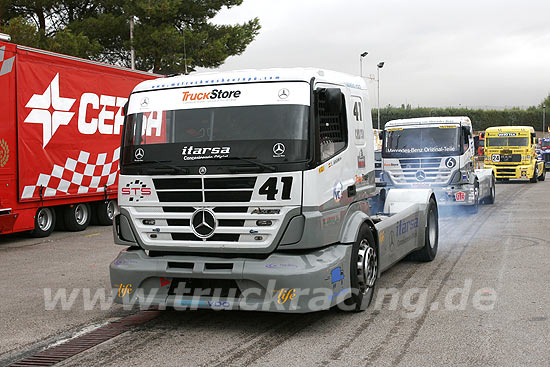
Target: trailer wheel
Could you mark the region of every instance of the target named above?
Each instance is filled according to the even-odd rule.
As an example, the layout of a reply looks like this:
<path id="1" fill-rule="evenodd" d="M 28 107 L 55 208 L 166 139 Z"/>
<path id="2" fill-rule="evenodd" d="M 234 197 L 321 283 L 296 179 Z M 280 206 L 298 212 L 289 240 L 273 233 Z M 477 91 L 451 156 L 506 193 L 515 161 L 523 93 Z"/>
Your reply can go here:
<path id="1" fill-rule="evenodd" d="M 535 164 L 535 168 L 534 171 L 533 176 L 530 180 L 529 182 L 532 183 L 537 183 L 538 179 L 538 168 Z"/>
<path id="2" fill-rule="evenodd" d="M 46 237 L 50 235 L 54 229 L 56 220 L 55 209 L 48 207 L 42 207 L 37 210 L 35 217 L 35 228 L 31 231 L 31 235 L 38 238 L 42 237 Z"/>
<path id="3" fill-rule="evenodd" d="M 102 201 L 97 204 L 95 208 L 96 213 L 96 217 L 98 224 L 103 225 L 112 225 L 114 216 L 115 206 L 115 200 L 108 200 L 108 202 Z"/>
<path id="4" fill-rule="evenodd" d="M 436 256 L 438 249 L 439 228 L 438 221 L 438 209 L 435 201 L 432 197 L 429 203 L 426 227 L 425 232 L 425 239 L 424 246 L 420 249 L 412 253 L 409 257 L 410 259 L 425 262 L 429 262 L 433 260 Z"/>
<path id="5" fill-rule="evenodd" d="M 543 166 L 543 171 L 541 176 L 540 174 L 539 181 L 545 181 L 545 169 Z"/>
<path id="6" fill-rule="evenodd" d="M 346 310 L 358 312 L 366 310 L 370 304 L 373 298 L 376 281 L 378 277 L 378 261 L 377 252 L 373 235 L 369 227 L 365 225 L 360 229 L 357 241 L 353 244 L 352 249 L 350 275 L 351 289 L 352 287 L 351 297 L 344 301 L 345 304 L 352 307 Z"/>
<path id="7" fill-rule="evenodd" d="M 87 228 L 90 222 L 91 218 L 91 209 L 89 203 L 77 203 L 79 204 L 69 205 L 64 208 L 64 218 L 65 226 L 68 231 L 81 231 Z"/>

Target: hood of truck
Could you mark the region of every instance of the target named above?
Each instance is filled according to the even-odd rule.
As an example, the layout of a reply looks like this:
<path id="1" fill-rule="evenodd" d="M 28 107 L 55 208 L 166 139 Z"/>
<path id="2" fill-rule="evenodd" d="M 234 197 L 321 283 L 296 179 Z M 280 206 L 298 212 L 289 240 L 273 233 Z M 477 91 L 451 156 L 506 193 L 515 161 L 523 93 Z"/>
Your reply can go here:
<path id="1" fill-rule="evenodd" d="M 301 214 L 302 192 L 302 172 L 277 172 L 275 173 L 219 175 L 170 175 L 148 176 L 121 175 L 119 181 L 119 205 L 122 214 L 127 216 L 129 221 L 141 247 L 148 250 L 197 252 L 270 252 L 274 250 L 291 218 Z"/>

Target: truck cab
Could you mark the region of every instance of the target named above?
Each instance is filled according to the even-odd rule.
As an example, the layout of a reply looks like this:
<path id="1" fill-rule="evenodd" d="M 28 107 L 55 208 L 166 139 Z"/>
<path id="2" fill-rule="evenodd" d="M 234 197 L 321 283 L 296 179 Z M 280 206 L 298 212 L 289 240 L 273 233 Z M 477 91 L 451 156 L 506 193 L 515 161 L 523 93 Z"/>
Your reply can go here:
<path id="1" fill-rule="evenodd" d="M 467 205 L 477 212 L 477 206 L 481 201 L 494 202 L 495 197 L 494 180 L 490 170 L 474 169 L 474 158 L 475 152 L 472 125 L 469 117 L 427 117 L 421 118 L 394 120 L 387 122 L 384 129 L 382 154 L 383 160 L 383 178 L 389 188 L 416 187 L 414 188 L 429 187 L 435 192 L 439 205 Z"/>
<path id="2" fill-rule="evenodd" d="M 430 189 L 413 196 L 405 190 L 397 191 L 383 199 L 384 213 L 377 215 L 371 211 L 372 201 L 377 201 L 374 166 L 373 130 L 366 86 L 362 78 L 325 70 L 311 69 L 271 69 L 198 74 L 145 82 L 136 87 L 129 98 L 122 139 L 119 208 L 114 221 L 114 242 L 127 247 L 111 265 L 111 281 L 117 302 L 135 302 L 191 308 L 240 309 L 285 312 L 308 312 L 346 303 L 354 310 L 364 310 L 372 298 L 376 280 L 381 272 L 412 252 L 425 261 L 433 260 L 437 251 L 437 205 Z M 314 305 L 322 293 L 322 305 Z"/>
<path id="3" fill-rule="evenodd" d="M 529 179 L 531 183 L 535 183 L 539 180 L 544 180 L 545 175 L 544 162 L 537 158 L 535 143 L 536 135 L 533 127 L 529 126 L 499 126 L 486 129 L 485 160 L 484 164 L 486 168 L 491 168 L 494 172 L 496 179 L 502 181 L 512 179 Z"/>

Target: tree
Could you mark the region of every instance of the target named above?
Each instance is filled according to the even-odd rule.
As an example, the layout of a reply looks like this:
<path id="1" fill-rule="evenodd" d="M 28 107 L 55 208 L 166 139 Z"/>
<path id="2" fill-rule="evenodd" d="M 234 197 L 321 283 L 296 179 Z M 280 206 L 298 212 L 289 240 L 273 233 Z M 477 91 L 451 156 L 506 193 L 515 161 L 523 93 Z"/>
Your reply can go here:
<path id="1" fill-rule="evenodd" d="M 257 35 L 260 28 L 259 20 L 255 18 L 242 24 L 232 25 L 217 25 L 209 22 L 221 9 L 240 5 L 243 0 L 88 0 L 0 0 L 0 11 L 7 23 L 2 29 L 11 35 L 13 42 L 130 67 L 130 52 L 132 44 L 135 50 L 137 68 L 163 74 L 191 72 L 198 67 L 218 67 L 230 56 L 241 54 Z M 135 20 L 134 38 L 131 42 L 129 35 L 130 20 L 133 16 Z"/>
<path id="2" fill-rule="evenodd" d="M 550 108 L 550 92 L 549 95 L 540 103 L 538 107 L 541 108 L 544 106 L 547 106 L 545 107 Z"/>

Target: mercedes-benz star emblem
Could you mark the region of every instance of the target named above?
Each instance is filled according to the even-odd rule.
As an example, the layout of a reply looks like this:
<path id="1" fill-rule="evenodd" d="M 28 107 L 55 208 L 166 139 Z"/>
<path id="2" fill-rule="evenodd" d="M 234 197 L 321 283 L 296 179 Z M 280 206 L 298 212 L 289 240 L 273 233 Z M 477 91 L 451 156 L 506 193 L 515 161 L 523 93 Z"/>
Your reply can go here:
<path id="1" fill-rule="evenodd" d="M 136 160 L 141 160 L 144 156 L 144 150 L 142 148 L 138 148 L 138 150 L 137 148 L 134 154 Z"/>
<path id="2" fill-rule="evenodd" d="M 217 226 L 217 221 L 212 210 L 204 208 L 195 211 L 191 218 L 191 227 L 194 234 L 199 238 L 206 239 L 212 236 Z"/>
<path id="3" fill-rule="evenodd" d="M 426 175 L 424 171 L 420 170 L 416 172 L 416 179 L 419 181 L 423 181 L 426 177 Z"/>
<path id="4" fill-rule="evenodd" d="M 278 97 L 281 99 L 285 99 L 289 97 L 289 90 L 285 88 L 282 88 L 278 93 Z"/>
<path id="5" fill-rule="evenodd" d="M 207 172 L 207 168 L 203 166 L 202 165 L 199 169 L 199 174 L 201 175 L 205 175 Z"/>
<path id="6" fill-rule="evenodd" d="M 276 157 L 282 157 L 286 149 L 284 144 L 279 142 L 280 143 L 276 143 L 273 147 L 273 153 L 274 153 Z"/>
<path id="7" fill-rule="evenodd" d="M 149 103 L 149 99 L 148 97 L 144 97 L 141 101 L 141 107 L 147 107 Z"/>

